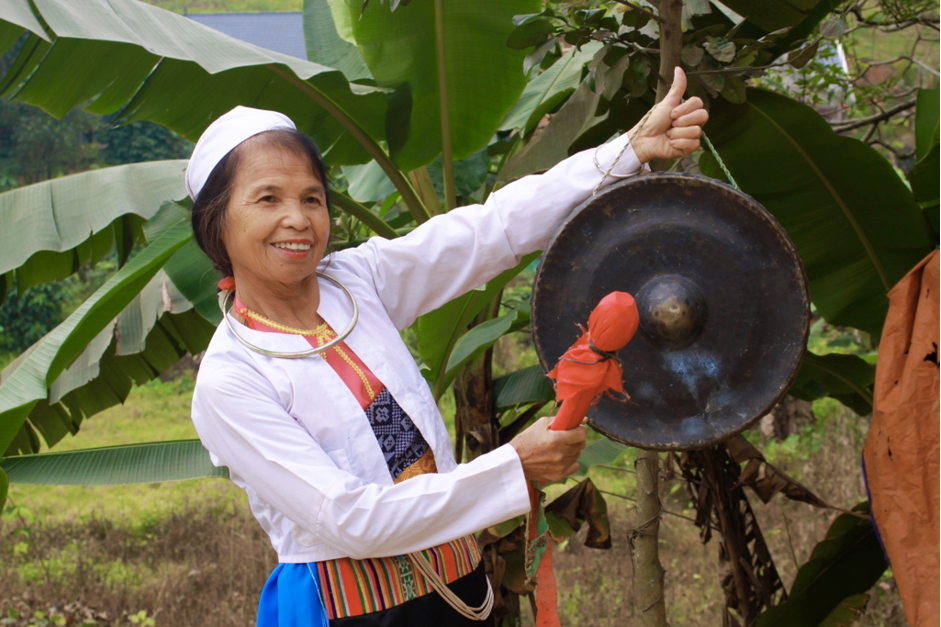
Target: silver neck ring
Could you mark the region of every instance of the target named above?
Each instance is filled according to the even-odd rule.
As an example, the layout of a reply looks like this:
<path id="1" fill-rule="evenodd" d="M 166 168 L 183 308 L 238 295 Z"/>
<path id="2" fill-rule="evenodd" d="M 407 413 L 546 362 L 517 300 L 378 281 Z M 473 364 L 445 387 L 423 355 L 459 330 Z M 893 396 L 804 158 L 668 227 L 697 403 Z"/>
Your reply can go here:
<path id="1" fill-rule="evenodd" d="M 241 344 L 253 351 L 269 357 L 291 359 L 303 358 L 320 354 L 343 342 L 351 333 L 357 324 L 359 314 L 358 305 L 351 291 L 338 280 L 317 270 L 317 276 L 330 282 L 341 288 L 349 299 L 352 306 L 352 315 L 351 320 L 347 327 L 333 339 L 321 346 L 315 347 L 308 350 L 293 352 L 284 352 L 269 350 L 252 344 L 238 333 L 227 311 L 226 307 L 229 301 L 234 294 L 234 290 L 227 291 L 219 300 L 223 316 L 231 332 Z"/>

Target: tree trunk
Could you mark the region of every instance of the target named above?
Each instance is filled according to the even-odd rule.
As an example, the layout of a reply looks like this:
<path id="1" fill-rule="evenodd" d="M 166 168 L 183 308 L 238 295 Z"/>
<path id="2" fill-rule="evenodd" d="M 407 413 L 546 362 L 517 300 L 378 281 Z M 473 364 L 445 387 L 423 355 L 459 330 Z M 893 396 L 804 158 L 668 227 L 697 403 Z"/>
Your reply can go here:
<path id="1" fill-rule="evenodd" d="M 637 625 L 641 627 L 666 627 L 664 592 L 664 573 L 659 560 L 658 536 L 661 507 L 659 496 L 659 454 L 655 451 L 638 449 L 635 464 L 637 487 L 635 525 L 629 535 L 633 561 L 634 598 L 638 614 Z"/>
<path id="2" fill-rule="evenodd" d="M 634 595 L 639 619 L 638 624 L 642 627 L 666 627 L 663 569 L 660 564 L 658 538 L 661 505 L 659 495 L 659 456 L 657 452 L 638 449 L 635 467 L 637 474 L 637 502 L 635 524 L 630 536 L 634 563 Z M 681 17 L 683 4 L 682 0 L 661 0 L 660 7 L 660 50 L 661 54 L 656 102 L 663 100 L 671 87 L 674 69 L 681 61 L 682 41 Z M 653 171 L 662 171 L 668 168 L 665 160 L 658 160 L 651 164 Z"/>

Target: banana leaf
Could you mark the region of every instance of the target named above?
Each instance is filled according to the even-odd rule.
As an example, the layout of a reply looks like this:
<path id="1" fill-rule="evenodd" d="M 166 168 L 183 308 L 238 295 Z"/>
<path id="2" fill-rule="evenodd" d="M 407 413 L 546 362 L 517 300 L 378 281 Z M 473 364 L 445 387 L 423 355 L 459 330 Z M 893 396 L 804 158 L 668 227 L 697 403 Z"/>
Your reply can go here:
<path id="1" fill-rule="evenodd" d="M 418 353 L 426 368 L 422 372 L 431 385 L 435 398 L 439 398 L 447 389 L 446 380 L 450 356 L 457 342 L 473 319 L 493 300 L 512 279 L 536 259 L 540 253 L 533 253 L 523 258 L 518 266 L 502 273 L 484 285 L 419 318 L 415 326 L 418 337 Z"/>
<path id="2" fill-rule="evenodd" d="M 44 411 L 43 403 L 47 403 L 49 387 L 70 367 L 95 338 L 113 323 L 114 319 L 132 303 L 171 256 L 193 237 L 189 223 L 183 220 L 170 227 L 162 235 L 141 251 L 113 276 L 62 323 L 22 355 L 5 370 L 0 385 L 0 450 L 6 450 L 16 440 L 15 449 L 19 451 L 38 450 L 38 439 L 30 426 L 25 426 L 25 435 L 21 434 L 27 417 L 38 407 L 37 411 Z"/>
<path id="3" fill-rule="evenodd" d="M 509 313 L 476 325 L 458 339 L 448 360 L 442 383 L 445 389 L 449 386 L 464 365 L 491 347 L 503 336 L 526 327 L 530 322 L 530 316 L 528 312 L 516 310 Z"/>
<path id="4" fill-rule="evenodd" d="M 329 0 L 340 38 L 355 41 L 378 85 L 395 90 L 404 101 L 402 109 L 391 108 L 387 126 L 391 156 L 402 170 L 409 171 L 430 163 L 442 150 L 442 137 L 435 7 L 442 6 L 444 58 L 450 131 L 454 161 L 463 160 L 487 145 L 506 114 L 518 99 L 526 84 L 523 68 L 524 52 L 511 49 L 504 44 L 513 27 L 513 15 L 539 12 L 543 8 L 537 0 L 481 0 L 471 3 L 460 0 L 414 0 L 393 10 L 383 3 L 358 0 Z M 346 15 L 336 20 L 345 8 Z"/>
<path id="5" fill-rule="evenodd" d="M 788 393 L 804 400 L 813 400 L 829 396 L 838 400 L 859 415 L 866 415 L 872 413 L 875 367 L 856 355 L 831 354 L 819 355 L 809 352 L 805 355 L 803 363 Z"/>
<path id="6" fill-rule="evenodd" d="M 5 502 L 7 497 L 9 486 L 9 480 L 8 476 L 0 465 L 0 512 L 3 512 L 5 507 Z"/>
<path id="7" fill-rule="evenodd" d="M 199 440 L 180 440 L 108 447 L 13 457 L 0 462 L 0 475 L 5 471 L 13 484 L 50 485 L 72 485 L 93 486 L 137 484 L 187 480 L 202 478 L 228 478 L 228 468 L 212 466 L 208 453 Z"/>
<path id="8" fill-rule="evenodd" d="M 339 71 L 253 46 L 171 12 L 133 0 L 0 0 L 0 42 L 8 42 L 25 29 L 31 33 L 9 72 L 0 81 L 1 94 L 38 107 L 58 118 L 80 104 L 93 113 L 108 114 L 118 112 L 124 121 L 148 120 L 164 125 L 193 142 L 211 121 L 238 104 L 273 109 L 286 113 L 328 153 L 332 164 L 363 163 L 384 153 L 377 143 L 384 138 L 385 97 L 374 88 L 352 84 Z"/>
<path id="9" fill-rule="evenodd" d="M 863 517 L 844 513 L 835 520 L 828 531 L 825 539 L 816 545 L 807 563 L 800 567 L 786 601 L 763 612 L 758 618 L 756 627 L 782 627 L 819 625 L 850 598 L 866 592 L 877 582 L 888 566 L 872 523 L 868 518 L 869 504 L 865 501 L 853 509 Z"/>
<path id="10" fill-rule="evenodd" d="M 122 264 L 135 246 L 143 240 L 142 223 L 153 216 L 164 202 L 185 197 L 183 174 L 187 161 L 171 160 L 112 167 L 59 178 L 0 193 L 0 276 L 12 272 L 20 294 L 34 285 L 63 279 L 87 264 L 95 264 L 116 246 Z M 8 290 L 0 288 L 0 303 Z"/>
<path id="11" fill-rule="evenodd" d="M 927 224 L 911 193 L 889 163 L 876 150 L 856 139 L 837 135 L 823 117 L 812 108 L 787 97 L 757 89 L 749 89 L 746 103 L 737 106 L 721 100 L 714 101 L 705 130 L 741 188 L 765 206 L 788 232 L 804 263 L 814 304 L 823 317 L 832 324 L 857 328 L 879 337 L 888 308 L 887 291 L 933 248 Z M 705 174 L 719 178 L 721 173 L 712 157 L 706 152 L 700 163 Z"/>
<path id="12" fill-rule="evenodd" d="M 339 36 L 334 18 L 333 9 L 328 0 L 305 0 L 303 16 L 304 33 L 308 60 L 312 62 L 339 70 L 351 81 L 373 78 L 370 71 L 354 41 L 345 40 Z M 348 14 L 342 10 L 337 14 L 340 19 L 348 18 Z M 344 32 L 349 32 L 349 25 L 345 24 Z"/>
<path id="13" fill-rule="evenodd" d="M 551 382 L 543 372 L 541 366 L 537 365 L 510 373 L 493 379 L 493 395 L 496 408 L 505 408 L 523 404 L 549 401 L 555 398 L 554 388 Z"/>
<path id="14" fill-rule="evenodd" d="M 598 465 L 610 465 L 617 461 L 620 456 L 629 448 L 625 445 L 608 439 L 602 439 L 589 443 L 582 452 L 578 460 L 579 466 L 579 470 L 572 476 L 579 477 L 584 476 L 591 467 Z"/>
<path id="15" fill-rule="evenodd" d="M 501 123 L 500 130 L 510 130 L 520 127 L 525 135 L 529 135 L 543 117 L 575 91 L 580 82 L 582 69 L 602 46 L 600 42 L 590 42 L 579 49 L 573 48 L 567 52 L 549 68 L 528 83 L 519 99 Z"/>

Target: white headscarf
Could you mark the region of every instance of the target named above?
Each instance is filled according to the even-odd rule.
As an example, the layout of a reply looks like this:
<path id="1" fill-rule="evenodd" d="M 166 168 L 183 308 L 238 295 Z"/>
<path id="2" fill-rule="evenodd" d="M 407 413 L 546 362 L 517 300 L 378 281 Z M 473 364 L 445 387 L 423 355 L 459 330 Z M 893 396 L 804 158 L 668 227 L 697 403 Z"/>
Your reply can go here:
<path id="1" fill-rule="evenodd" d="M 196 144 L 185 173 L 185 185 L 188 193 L 194 202 L 215 167 L 227 154 L 244 141 L 256 135 L 270 130 L 283 129 L 295 130 L 296 126 L 287 116 L 278 112 L 241 106 L 237 106 L 210 124 L 203 133 Z"/>

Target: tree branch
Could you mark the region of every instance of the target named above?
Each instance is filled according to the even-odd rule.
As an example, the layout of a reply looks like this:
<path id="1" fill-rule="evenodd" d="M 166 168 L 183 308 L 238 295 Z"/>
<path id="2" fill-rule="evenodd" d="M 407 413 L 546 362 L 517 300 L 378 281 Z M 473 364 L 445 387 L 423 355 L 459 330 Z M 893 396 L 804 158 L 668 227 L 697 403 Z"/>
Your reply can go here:
<path id="1" fill-rule="evenodd" d="M 890 108 L 881 113 L 850 121 L 841 123 L 830 123 L 836 133 L 841 133 L 886 120 L 899 113 L 915 106 L 917 100 L 913 99 Z"/>

